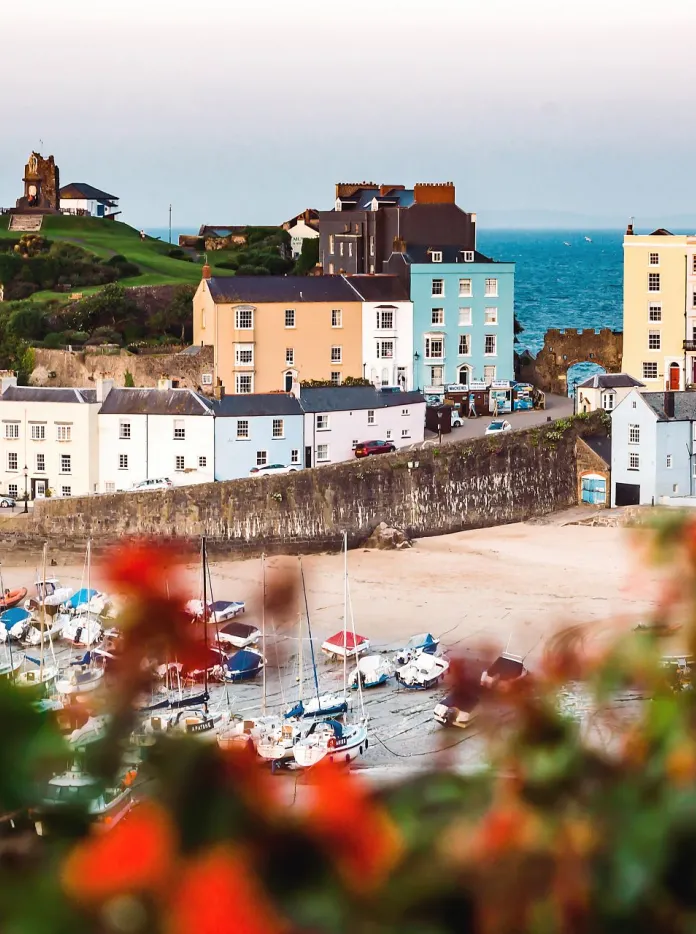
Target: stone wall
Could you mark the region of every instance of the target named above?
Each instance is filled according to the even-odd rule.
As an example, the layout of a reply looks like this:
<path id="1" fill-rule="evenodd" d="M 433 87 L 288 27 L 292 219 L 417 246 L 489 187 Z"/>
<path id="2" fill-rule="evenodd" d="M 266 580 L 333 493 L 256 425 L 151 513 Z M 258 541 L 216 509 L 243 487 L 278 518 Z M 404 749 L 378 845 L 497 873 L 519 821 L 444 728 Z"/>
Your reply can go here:
<path id="1" fill-rule="evenodd" d="M 353 548 L 364 543 L 381 520 L 414 536 L 428 536 L 525 520 L 577 504 L 576 431 L 598 433 L 598 421 L 592 415 L 562 432 L 552 425 L 502 437 L 483 438 L 323 467 L 287 475 L 176 488 L 171 490 L 47 500 L 36 503 L 33 518 L 7 520 L 3 525 L 0 552 L 27 542 L 49 539 L 66 547 L 82 547 L 89 536 L 100 546 L 132 534 L 193 539 L 207 535 L 214 550 L 235 554 L 267 552 L 312 552 L 339 548 L 344 529 Z"/>
<path id="2" fill-rule="evenodd" d="M 525 353 L 518 357 L 517 378 L 531 383 L 541 390 L 565 395 L 567 391 L 567 371 L 572 365 L 583 362 L 591 362 L 601 365 L 607 372 L 616 373 L 621 372 L 623 345 L 623 333 L 606 328 L 601 330 L 549 329 L 545 334 L 543 347 L 534 358 L 530 353 Z"/>
<path id="3" fill-rule="evenodd" d="M 98 347 L 77 351 L 50 350 L 41 348 L 35 348 L 35 365 L 30 378 L 30 384 L 38 386 L 61 386 L 89 388 L 99 378 L 113 378 L 117 387 L 125 386 L 125 372 L 131 372 L 135 387 L 151 387 L 156 385 L 159 378 L 163 376 L 178 381 L 178 387 L 195 389 L 202 385 L 202 374 L 213 374 L 213 347 L 203 347 L 198 354 L 132 354 L 124 350 L 114 353 L 103 353 Z"/>

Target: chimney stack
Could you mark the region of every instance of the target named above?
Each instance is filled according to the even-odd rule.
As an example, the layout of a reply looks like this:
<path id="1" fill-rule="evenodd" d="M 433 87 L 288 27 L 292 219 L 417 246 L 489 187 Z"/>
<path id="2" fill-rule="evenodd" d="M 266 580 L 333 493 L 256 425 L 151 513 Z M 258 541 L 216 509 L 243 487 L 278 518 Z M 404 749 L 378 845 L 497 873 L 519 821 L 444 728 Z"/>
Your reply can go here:
<path id="1" fill-rule="evenodd" d="M 626 232 L 626 236 L 633 236 L 634 234 L 634 218 L 631 218 L 627 226 Z"/>
<path id="2" fill-rule="evenodd" d="M 17 375 L 3 375 L 1 381 L 1 391 L 4 395 L 5 390 L 9 388 L 17 387 Z"/>
<path id="3" fill-rule="evenodd" d="M 222 401 L 224 399 L 225 395 L 224 385 L 223 385 L 221 380 L 218 376 L 216 384 L 213 390 L 213 394 L 214 398 L 218 401 Z"/>
<path id="4" fill-rule="evenodd" d="M 114 379 L 98 378 L 96 381 L 96 399 L 98 403 L 103 403 L 111 390 L 114 386 Z"/>
<path id="5" fill-rule="evenodd" d="M 665 413 L 668 418 L 674 418 L 675 408 L 674 391 L 668 391 L 670 390 L 664 392 L 664 401 L 663 406 Z"/>
<path id="6" fill-rule="evenodd" d="M 160 391 L 166 391 L 172 389 L 172 381 L 163 376 L 158 379 L 157 389 Z"/>
<path id="7" fill-rule="evenodd" d="M 206 280 L 210 279 L 212 274 L 210 265 L 206 262 L 202 268 L 202 279 L 206 279 Z"/>
<path id="8" fill-rule="evenodd" d="M 393 244 L 393 252 L 397 253 L 406 254 L 406 243 L 404 239 L 398 236 L 394 237 Z"/>

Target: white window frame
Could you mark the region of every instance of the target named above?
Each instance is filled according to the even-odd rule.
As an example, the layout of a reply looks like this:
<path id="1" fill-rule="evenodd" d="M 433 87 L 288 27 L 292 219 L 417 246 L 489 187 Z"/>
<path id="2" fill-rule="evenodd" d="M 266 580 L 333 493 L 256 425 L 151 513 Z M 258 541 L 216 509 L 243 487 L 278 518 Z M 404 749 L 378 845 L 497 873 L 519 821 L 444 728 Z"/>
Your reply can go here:
<path id="1" fill-rule="evenodd" d="M 131 421 L 119 421 L 119 440 L 131 440 Z"/>
<path id="2" fill-rule="evenodd" d="M 250 436 L 250 419 L 237 419 L 236 426 L 236 440 L 249 440 Z"/>
<path id="3" fill-rule="evenodd" d="M 410 428 L 402 428 L 401 431 L 401 437 L 402 439 L 406 439 L 410 438 Z"/>
<path id="4" fill-rule="evenodd" d="M 604 391 L 602 394 L 602 408 L 608 412 L 613 411 L 614 407 L 615 399 L 615 393 L 612 391 Z"/>
<path id="5" fill-rule="evenodd" d="M 331 328 L 342 328 L 342 309 L 331 309 Z"/>
<path id="6" fill-rule="evenodd" d="M 484 381 L 488 382 L 489 380 L 492 381 L 496 379 L 496 369 L 497 369 L 495 365 L 489 365 L 483 367 L 484 373 Z"/>
<path id="7" fill-rule="evenodd" d="M 274 440 L 281 439 L 285 439 L 284 426 L 284 419 L 280 418 L 274 418 L 272 421 L 272 437 Z"/>
<path id="8" fill-rule="evenodd" d="M 201 385 L 212 385 L 213 381 L 213 375 L 210 373 L 203 373 L 201 376 Z"/>
<path id="9" fill-rule="evenodd" d="M 262 467 L 268 465 L 268 452 L 265 450 L 258 450 L 256 453 L 256 467 Z"/>
<path id="10" fill-rule="evenodd" d="M 640 457 L 639 453 L 634 451 L 630 451 L 628 459 L 628 470 L 640 470 Z"/>
<path id="11" fill-rule="evenodd" d="M 666 469 L 672 469 L 672 455 L 667 453 L 666 458 Z"/>
<path id="12" fill-rule="evenodd" d="M 329 238 L 329 254 L 333 255 L 335 251 L 335 236 L 334 234 L 330 234 L 328 240 Z"/>
<path id="13" fill-rule="evenodd" d="M 332 385 L 336 386 L 340 386 L 342 382 L 342 378 L 341 371 L 331 371 L 330 377 L 330 381 Z"/>
<path id="14" fill-rule="evenodd" d="M 474 262 L 475 258 L 475 251 L 464 251 L 463 254 L 464 258 L 464 262 L 470 263 Z"/>
<path id="15" fill-rule="evenodd" d="M 659 378 L 657 361 L 642 361 L 642 379 L 650 380 L 654 380 Z M 650 375 L 653 373 L 654 371 L 654 375 Z"/>
<path id="16" fill-rule="evenodd" d="M 254 390 L 254 373 L 239 373 L 235 375 L 235 388 L 236 394 L 242 395 L 243 394 L 252 394 Z M 242 385 L 248 385 L 249 389 L 242 389 Z"/>
<path id="17" fill-rule="evenodd" d="M 370 426 L 375 425 L 375 410 L 367 410 L 367 425 Z"/>
<path id="18" fill-rule="evenodd" d="M 649 264 L 651 267 L 660 266 L 659 256 L 658 252 L 651 251 L 649 254 Z"/>
<path id="19" fill-rule="evenodd" d="M 44 441 L 46 434 L 45 430 L 46 426 L 42 423 L 32 423 L 30 427 L 31 429 L 31 440 L 36 441 Z"/>
<path id="20" fill-rule="evenodd" d="M 472 308 L 469 306 L 464 306 L 459 308 L 458 323 L 458 327 L 468 327 L 472 325 Z"/>
<path id="21" fill-rule="evenodd" d="M 473 297 L 473 280 L 470 278 L 459 278 L 459 297 Z"/>
<path id="22" fill-rule="evenodd" d="M 328 414 L 317 414 L 316 419 L 316 431 L 325 431 L 330 430 L 330 418 Z"/>
<path id="23" fill-rule="evenodd" d="M 330 451 L 329 444 L 326 443 L 317 445 L 317 455 L 316 457 L 317 463 L 324 463 L 330 461 Z"/>
<path id="24" fill-rule="evenodd" d="M 290 461 L 292 465 L 300 463 L 300 453 L 299 449 L 291 449 L 291 457 Z"/>
<path id="25" fill-rule="evenodd" d="M 652 352 L 657 352 L 661 351 L 661 331 L 650 329 L 648 332 L 648 340 L 647 349 Z"/>
<path id="26" fill-rule="evenodd" d="M 64 497 L 70 497 L 72 494 L 72 490 L 71 486 L 61 486 L 61 496 Z"/>
<path id="27" fill-rule="evenodd" d="M 118 468 L 120 470 L 128 470 L 128 454 L 119 454 L 118 457 L 119 457 Z"/>
<path id="28" fill-rule="evenodd" d="M 294 366 L 294 348 L 286 348 L 285 357 L 285 362 L 286 366 Z"/>
<path id="29" fill-rule="evenodd" d="M 185 472 L 185 455 L 181 455 L 177 454 L 175 457 L 175 472 Z"/>
<path id="30" fill-rule="evenodd" d="M 408 417 L 410 413 L 408 408 L 402 408 L 401 412 L 401 416 L 404 417 Z"/>
<path id="31" fill-rule="evenodd" d="M 436 263 L 442 263 L 443 256 L 442 251 L 431 251 L 431 262 Z"/>
<path id="32" fill-rule="evenodd" d="M 20 422 L 5 422 L 5 440 L 19 440 L 19 432 Z"/>
<path id="33" fill-rule="evenodd" d="M 376 341 L 376 355 L 377 359 L 393 359 L 395 355 L 394 343 L 395 343 L 393 339 L 384 339 Z"/>
<path id="34" fill-rule="evenodd" d="M 296 329 L 296 310 L 292 308 L 284 309 L 284 327 L 287 329 Z"/>
<path id="35" fill-rule="evenodd" d="M 662 322 L 662 302 L 650 302 L 648 308 L 648 318 L 649 322 L 658 323 Z"/>
<path id="36" fill-rule="evenodd" d="M 431 297 L 445 297 L 445 280 L 442 278 L 434 278 L 431 282 Z"/>
<path id="37" fill-rule="evenodd" d="M 499 293 L 498 278 L 485 278 L 484 289 L 484 297 L 498 297 Z"/>
<path id="38" fill-rule="evenodd" d="M 18 468 L 19 461 L 18 452 L 7 452 L 7 471 L 11 473 L 19 472 L 19 466 Z M 12 465 L 14 461 L 14 467 Z"/>
<path id="39" fill-rule="evenodd" d="M 252 367 L 254 366 L 254 343 L 237 343 L 235 346 L 235 366 Z M 242 359 L 242 354 L 249 357 L 249 359 Z"/>
<path id="40" fill-rule="evenodd" d="M 56 440 L 59 442 L 70 442 L 72 439 L 72 425 L 56 424 Z"/>
<path id="41" fill-rule="evenodd" d="M 376 313 L 377 319 L 376 329 L 380 330 L 394 330 L 394 309 L 377 309 Z M 386 320 L 389 323 L 385 323 Z"/>
<path id="42" fill-rule="evenodd" d="M 245 307 L 235 309 L 235 330 L 254 330 L 254 309 Z M 248 319 L 249 323 L 245 323 Z"/>
<path id="43" fill-rule="evenodd" d="M 443 360 L 445 343 L 444 336 L 438 336 L 426 336 L 424 343 L 424 354 L 426 360 Z M 441 348 L 441 352 L 438 354 L 433 354 L 433 343 L 438 344 Z"/>
<path id="44" fill-rule="evenodd" d="M 661 277 L 660 273 L 654 273 L 650 272 L 652 273 L 648 273 L 648 292 L 657 293 L 661 292 Z"/>
<path id="45" fill-rule="evenodd" d="M 628 444 L 640 444 L 640 424 L 629 424 L 628 429 Z"/>
<path id="46" fill-rule="evenodd" d="M 59 457 L 59 472 L 61 475 L 65 474 L 70 475 L 72 472 L 72 458 L 70 454 L 60 454 Z"/>
<path id="47" fill-rule="evenodd" d="M 484 312 L 484 324 L 487 326 L 494 326 L 498 325 L 498 307 L 485 307 Z"/>
<path id="48" fill-rule="evenodd" d="M 442 306 L 437 308 L 431 308 L 431 326 L 437 327 L 441 327 L 445 326 L 445 310 Z"/>
<path id="49" fill-rule="evenodd" d="M 46 460 L 46 456 L 44 452 L 40 452 L 36 454 L 36 473 L 46 473 L 46 465 L 45 467 Z"/>
<path id="50" fill-rule="evenodd" d="M 342 345 L 332 345 L 330 352 L 330 362 L 333 364 L 343 364 L 342 353 Z"/>
<path id="51" fill-rule="evenodd" d="M 207 456 L 199 456 L 198 459 L 198 465 L 199 469 L 206 468 L 207 466 Z"/>
<path id="52" fill-rule="evenodd" d="M 493 334 L 484 334 L 484 357 L 493 357 L 497 356 L 497 335 Z M 489 341 L 492 341 L 493 346 L 493 350 L 488 350 Z"/>
<path id="53" fill-rule="evenodd" d="M 182 441 L 186 441 L 186 432 L 185 421 L 181 419 L 175 419 L 173 425 L 173 440 Z"/>
<path id="54" fill-rule="evenodd" d="M 467 332 L 468 333 L 461 333 L 459 337 L 458 356 L 463 357 L 467 357 L 471 356 L 471 334 Z M 462 349 L 463 345 L 466 349 Z"/>

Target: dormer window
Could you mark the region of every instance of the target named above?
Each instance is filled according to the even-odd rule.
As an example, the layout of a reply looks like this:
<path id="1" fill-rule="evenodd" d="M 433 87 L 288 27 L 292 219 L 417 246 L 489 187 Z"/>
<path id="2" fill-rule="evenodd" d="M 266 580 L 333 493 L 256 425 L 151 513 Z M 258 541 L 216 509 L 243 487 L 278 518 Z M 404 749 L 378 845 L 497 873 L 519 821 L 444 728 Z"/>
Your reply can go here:
<path id="1" fill-rule="evenodd" d="M 464 251 L 464 262 L 474 262 L 474 251 Z"/>
<path id="2" fill-rule="evenodd" d="M 335 202 L 335 210 L 338 211 L 342 211 L 342 202 L 340 198 L 337 198 Z"/>
<path id="3" fill-rule="evenodd" d="M 442 251 L 431 251 L 431 261 L 434 263 L 442 263 Z"/>
<path id="4" fill-rule="evenodd" d="M 378 211 L 379 207 L 379 204 L 376 198 L 373 198 L 371 202 L 370 203 L 370 210 L 374 212 Z"/>

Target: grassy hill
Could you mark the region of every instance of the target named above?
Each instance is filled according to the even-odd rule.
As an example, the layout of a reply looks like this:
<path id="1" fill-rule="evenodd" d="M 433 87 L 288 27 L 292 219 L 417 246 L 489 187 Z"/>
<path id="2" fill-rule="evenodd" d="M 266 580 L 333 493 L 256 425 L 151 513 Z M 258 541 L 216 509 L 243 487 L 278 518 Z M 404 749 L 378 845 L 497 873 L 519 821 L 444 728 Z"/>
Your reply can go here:
<path id="1" fill-rule="evenodd" d="M 49 215 L 44 218 L 41 234 L 51 241 L 63 241 L 72 243 L 104 259 L 120 254 L 140 267 L 141 275 L 122 280 L 122 285 L 129 286 L 176 284 L 196 284 L 201 279 L 201 267 L 197 264 L 170 257 L 167 253 L 173 245 L 148 237 L 141 241 L 139 231 L 125 224 L 96 218 Z M 17 232 L 8 230 L 9 219 L 0 219 L 0 238 L 16 239 L 21 235 Z M 231 275 L 232 271 L 213 267 L 215 275 Z M 54 293 L 40 293 L 46 297 Z"/>

